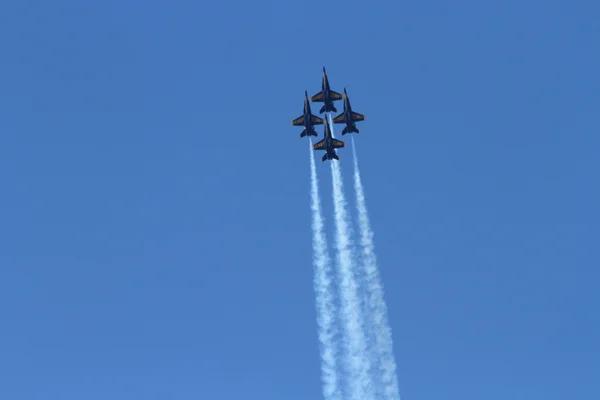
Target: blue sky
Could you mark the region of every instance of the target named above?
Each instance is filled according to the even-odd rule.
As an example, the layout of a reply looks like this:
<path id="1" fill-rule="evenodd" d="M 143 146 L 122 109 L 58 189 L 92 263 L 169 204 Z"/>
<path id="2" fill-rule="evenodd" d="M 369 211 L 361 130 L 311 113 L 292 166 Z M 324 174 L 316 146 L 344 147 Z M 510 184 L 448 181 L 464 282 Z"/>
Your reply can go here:
<path id="1" fill-rule="evenodd" d="M 304 89 L 311 95 L 319 92 L 321 68 L 325 64 L 333 90 L 347 88 L 354 110 L 366 115 L 356 142 L 392 325 L 401 396 L 406 400 L 600 398 L 598 267 L 599 192 L 600 62 L 597 2 L 536 1 L 386 2 L 327 1 L 279 2 L 38 1 L 4 0 L 0 6 L 0 364 L 0 397 L 16 400 L 43 399 L 311 399 L 322 398 L 312 281 L 308 145 L 290 121 L 301 114 Z M 332 227 L 329 165 L 318 164 L 329 233 Z M 339 152 L 348 195 L 351 199 L 351 148 Z"/>

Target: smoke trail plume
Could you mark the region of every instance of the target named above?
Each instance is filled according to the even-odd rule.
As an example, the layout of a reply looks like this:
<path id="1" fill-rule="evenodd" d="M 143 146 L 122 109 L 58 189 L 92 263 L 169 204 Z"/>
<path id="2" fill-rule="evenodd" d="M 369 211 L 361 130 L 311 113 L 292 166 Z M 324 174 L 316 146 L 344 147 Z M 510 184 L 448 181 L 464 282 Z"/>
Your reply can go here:
<path id="1" fill-rule="evenodd" d="M 383 399 L 399 400 L 400 398 L 396 373 L 396 365 L 394 355 L 391 328 L 388 321 L 387 308 L 384 298 L 383 286 L 380 279 L 374 247 L 373 234 L 370 224 L 358 163 L 355 147 L 354 139 L 352 136 L 352 144 L 354 164 L 354 187 L 356 195 L 356 206 L 358 215 L 360 234 L 360 241 L 362 249 L 362 259 L 366 283 L 367 299 L 367 311 L 370 321 L 369 325 L 374 343 L 375 354 L 378 360 L 377 365 L 378 370 L 377 381 L 383 385 Z"/>
<path id="2" fill-rule="evenodd" d="M 363 330 L 363 319 L 357 284 L 354 275 L 355 263 L 351 245 L 351 228 L 348 222 L 347 205 L 343 190 L 343 184 L 339 162 L 331 160 L 331 167 L 333 186 L 333 195 L 336 230 L 336 244 L 338 255 L 339 280 L 341 311 L 345 335 L 346 365 L 348 372 L 349 395 L 352 400 L 373 400 L 372 385 L 369 374 L 369 360 L 366 353 L 365 338 Z M 330 122 L 332 117 L 328 115 Z"/>
<path id="3" fill-rule="evenodd" d="M 318 183 L 314 155 L 312 148 L 312 139 L 310 139 L 309 146 L 311 169 L 311 198 L 313 245 L 314 285 L 316 300 L 318 333 L 321 355 L 321 369 L 324 400 L 342 400 L 337 371 L 336 359 L 337 351 L 334 340 L 336 333 L 334 300 L 331 287 L 331 268 L 326 237 L 324 231 L 324 225 L 320 202 Z"/>

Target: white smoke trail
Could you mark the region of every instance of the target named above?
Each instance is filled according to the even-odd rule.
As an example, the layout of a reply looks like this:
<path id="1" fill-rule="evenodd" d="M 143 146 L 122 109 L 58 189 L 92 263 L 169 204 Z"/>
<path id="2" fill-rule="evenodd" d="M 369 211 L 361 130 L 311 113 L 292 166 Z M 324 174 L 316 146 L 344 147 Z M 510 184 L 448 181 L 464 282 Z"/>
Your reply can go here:
<path id="1" fill-rule="evenodd" d="M 336 361 L 337 350 L 334 340 L 336 333 L 334 300 L 331 287 L 331 269 L 320 202 L 318 183 L 314 155 L 312 148 L 312 139 L 310 139 L 311 187 L 311 199 L 313 242 L 313 261 L 315 273 L 314 280 L 314 288 L 316 296 L 317 319 L 321 356 L 321 368 L 324 400 L 342 400 L 339 384 Z"/>
<path id="2" fill-rule="evenodd" d="M 347 204 L 343 191 L 343 183 L 339 163 L 335 160 L 330 160 L 332 173 L 334 209 L 336 226 L 336 245 L 338 253 L 339 283 L 340 291 L 341 313 L 344 324 L 346 359 L 350 400 L 374 400 L 372 385 L 369 374 L 370 366 L 366 351 L 362 312 L 358 292 L 358 287 L 354 275 L 356 267 L 351 245 L 351 228 L 348 223 Z M 330 122 L 332 117 L 328 115 Z"/>
<path id="3" fill-rule="evenodd" d="M 384 298 L 383 288 L 379 274 L 373 240 L 373 234 L 370 224 L 358 163 L 355 147 L 354 139 L 352 136 L 352 145 L 354 164 L 354 187 L 356 195 L 356 205 L 358 216 L 362 250 L 362 258 L 366 283 L 367 299 L 367 312 L 369 316 L 376 355 L 378 359 L 377 368 L 379 369 L 378 380 L 383 384 L 383 399 L 399 400 L 400 398 L 396 373 L 396 366 L 393 349 L 392 332 L 388 321 L 387 308 Z"/>

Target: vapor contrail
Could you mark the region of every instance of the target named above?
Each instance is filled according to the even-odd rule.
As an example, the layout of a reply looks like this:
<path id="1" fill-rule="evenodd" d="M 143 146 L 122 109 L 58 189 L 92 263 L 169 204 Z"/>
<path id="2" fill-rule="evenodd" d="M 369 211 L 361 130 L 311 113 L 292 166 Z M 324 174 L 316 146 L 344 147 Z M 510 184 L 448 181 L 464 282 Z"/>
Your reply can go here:
<path id="1" fill-rule="evenodd" d="M 374 341 L 374 347 L 377 359 L 377 381 L 383 385 L 383 399 L 399 400 L 400 398 L 396 373 L 396 365 L 394 355 L 391 328 L 388 321 L 387 308 L 384 298 L 383 287 L 380 279 L 374 247 L 373 234 L 370 224 L 358 163 L 354 140 L 352 136 L 352 145 L 354 164 L 354 185 L 360 233 L 360 241 L 362 249 L 362 261 L 364 265 L 364 271 L 367 295 L 367 313 L 369 317 L 369 326 L 372 330 L 371 334 Z"/>
<path id="2" fill-rule="evenodd" d="M 331 267 L 321 208 L 318 183 L 314 155 L 312 148 L 312 139 L 310 139 L 309 146 L 311 169 L 311 198 L 313 245 L 314 283 L 316 298 L 318 333 L 321 355 L 321 368 L 324 400 L 342 400 L 339 384 L 339 380 L 336 362 L 337 350 L 335 343 L 336 330 L 335 319 L 335 307 L 333 293 L 331 286 Z"/>
<path id="3" fill-rule="evenodd" d="M 348 222 L 347 205 L 343 190 L 343 183 L 339 163 L 335 160 L 330 160 L 333 186 L 333 195 L 336 230 L 336 245 L 337 249 L 341 313 L 344 324 L 346 359 L 348 373 L 349 397 L 354 400 L 373 400 L 372 385 L 369 374 L 369 360 L 366 353 L 366 344 L 363 329 L 362 311 L 358 293 L 358 287 L 354 276 L 356 267 L 351 246 L 351 228 Z M 331 116 L 327 114 L 332 128 Z"/>

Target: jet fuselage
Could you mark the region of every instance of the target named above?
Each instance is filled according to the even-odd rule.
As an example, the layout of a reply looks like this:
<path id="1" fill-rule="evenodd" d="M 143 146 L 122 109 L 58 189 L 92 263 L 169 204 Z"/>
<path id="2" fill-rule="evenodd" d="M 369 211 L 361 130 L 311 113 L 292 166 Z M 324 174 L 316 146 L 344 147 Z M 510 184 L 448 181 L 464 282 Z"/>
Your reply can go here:
<path id="1" fill-rule="evenodd" d="M 328 78 L 324 68 L 323 72 L 322 87 L 324 103 L 324 108 L 325 106 L 326 111 L 331 111 L 335 108 L 332 100 L 330 97 L 330 85 L 328 81 Z"/>
<path id="2" fill-rule="evenodd" d="M 312 114 L 310 104 L 310 102 L 307 96 L 307 93 L 305 92 L 304 113 L 304 124 L 305 128 L 309 129 L 313 127 L 314 126 L 312 122 Z"/>
<path id="3" fill-rule="evenodd" d="M 330 126 L 327 118 L 325 118 L 325 130 L 324 134 L 325 138 L 325 145 L 326 155 L 327 159 L 339 159 L 333 145 L 331 128 Z"/>
<path id="4" fill-rule="evenodd" d="M 356 129 L 356 124 L 352 117 L 352 111 L 349 98 L 348 99 L 347 93 L 345 88 L 344 91 L 344 117 L 347 128 L 349 128 L 348 131 L 352 131 L 355 127 Z"/>

